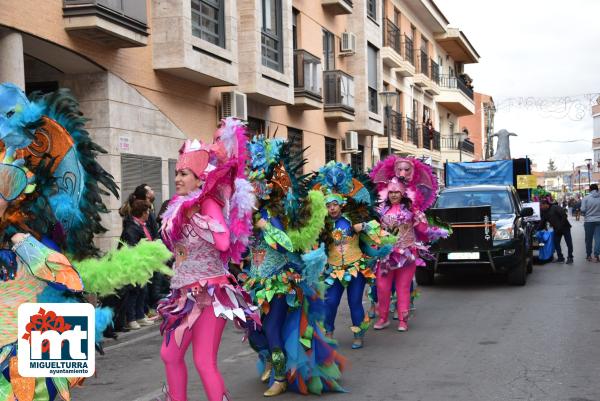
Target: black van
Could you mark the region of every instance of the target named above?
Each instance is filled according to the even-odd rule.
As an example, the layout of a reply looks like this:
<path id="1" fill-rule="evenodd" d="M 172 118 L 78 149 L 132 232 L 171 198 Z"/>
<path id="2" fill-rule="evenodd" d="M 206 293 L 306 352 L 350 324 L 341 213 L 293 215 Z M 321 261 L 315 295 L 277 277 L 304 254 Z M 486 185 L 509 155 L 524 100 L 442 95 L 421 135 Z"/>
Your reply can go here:
<path id="1" fill-rule="evenodd" d="M 423 285 L 434 284 L 435 273 L 455 269 L 459 267 L 472 267 L 478 269 L 488 269 L 495 273 L 506 274 L 509 284 L 522 286 L 526 284 L 527 274 L 531 272 L 533 260 L 532 249 L 533 227 L 525 218 L 533 214 L 533 209 L 528 207 L 521 208 L 520 201 L 517 192 L 513 186 L 497 185 L 477 185 L 447 188 L 442 190 L 433 208 L 428 211 L 429 215 L 451 225 L 453 232 L 447 239 L 443 239 L 432 245 L 431 250 L 435 257 L 433 261 L 428 261 L 426 266 L 418 267 L 416 274 L 417 282 Z"/>

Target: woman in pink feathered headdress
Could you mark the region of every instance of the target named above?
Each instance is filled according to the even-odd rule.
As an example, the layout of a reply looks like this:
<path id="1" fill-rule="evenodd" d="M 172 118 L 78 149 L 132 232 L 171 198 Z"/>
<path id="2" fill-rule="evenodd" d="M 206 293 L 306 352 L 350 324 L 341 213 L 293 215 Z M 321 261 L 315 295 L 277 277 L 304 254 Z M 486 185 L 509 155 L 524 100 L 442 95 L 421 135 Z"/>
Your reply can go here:
<path id="1" fill-rule="evenodd" d="M 241 326 L 260 325 L 260 318 L 247 293 L 242 290 L 227 269 L 229 259 L 237 261 L 247 241 L 251 227 L 244 227 L 239 221 L 251 222 L 251 214 L 254 201 L 250 184 L 244 181 L 245 143 L 244 128 L 238 121 L 227 120 L 217 142 L 209 147 L 196 140 L 184 142 L 176 167 L 176 195 L 171 201 L 163 217 L 162 232 L 164 241 L 175 255 L 174 274 L 171 280 L 171 295 L 160 303 L 158 310 L 162 317 L 161 332 L 164 336 L 161 352 L 161 357 L 165 365 L 168 387 L 168 401 L 187 401 L 187 370 L 184 359 L 188 347 L 192 343 L 194 360 L 209 401 L 229 400 L 223 379 L 217 367 L 218 346 L 227 320 L 233 320 Z"/>
<path id="2" fill-rule="evenodd" d="M 391 288 L 395 285 L 398 302 L 398 331 L 406 331 L 408 327 L 407 322 L 410 306 L 411 285 L 417 266 L 425 263 L 419 258 L 419 238 L 427 238 L 428 223 L 423 211 L 433 203 L 437 187 L 437 182 L 428 166 L 416 159 L 391 156 L 376 165 L 370 175 L 377 188 L 381 203 L 378 209 L 383 229 L 397 236 L 397 240 L 391 253 L 378 262 L 376 280 L 379 318 L 374 327 L 377 331 L 390 325 L 388 318 L 391 298 Z"/>

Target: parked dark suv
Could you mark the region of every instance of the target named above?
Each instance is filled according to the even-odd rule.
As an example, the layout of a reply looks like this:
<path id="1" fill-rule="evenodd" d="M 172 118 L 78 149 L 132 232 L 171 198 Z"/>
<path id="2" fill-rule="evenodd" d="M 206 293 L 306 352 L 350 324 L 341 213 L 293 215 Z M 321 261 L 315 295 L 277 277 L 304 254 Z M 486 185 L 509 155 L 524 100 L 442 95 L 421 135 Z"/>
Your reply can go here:
<path id="1" fill-rule="evenodd" d="M 521 208 L 518 195 L 514 187 L 502 185 L 476 185 L 478 186 L 455 187 L 442 190 L 434 206 L 428 213 L 432 216 L 451 225 L 454 233 L 448 238 L 441 240 L 432 246 L 432 251 L 435 256 L 435 261 L 428 261 L 427 265 L 417 269 L 417 280 L 419 284 L 433 284 L 436 272 L 451 270 L 460 267 L 472 267 L 478 269 L 488 269 L 495 273 L 506 274 L 510 285 L 525 285 L 527 276 L 532 271 L 532 248 L 533 226 L 524 219 L 534 213 L 530 207 Z"/>

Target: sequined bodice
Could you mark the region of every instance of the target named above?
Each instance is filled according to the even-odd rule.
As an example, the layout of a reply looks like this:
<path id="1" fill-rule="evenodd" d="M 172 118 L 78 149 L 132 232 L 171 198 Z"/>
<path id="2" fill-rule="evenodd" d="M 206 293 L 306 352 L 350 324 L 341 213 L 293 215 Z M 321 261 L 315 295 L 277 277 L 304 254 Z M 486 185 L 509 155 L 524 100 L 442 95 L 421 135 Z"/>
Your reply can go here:
<path id="1" fill-rule="evenodd" d="M 209 278 L 226 274 L 225 266 L 220 257 L 220 252 L 209 242 L 199 236 L 188 223 L 183 228 L 183 234 L 181 240 L 176 242 L 174 248 L 175 258 L 174 271 L 175 273 L 171 280 L 171 288 L 175 289 L 183 287 L 203 279 Z"/>
<path id="2" fill-rule="evenodd" d="M 403 207 L 396 206 L 391 208 L 385 212 L 381 219 L 382 227 L 386 230 L 395 234 L 398 238 L 395 247 L 403 249 L 414 245 L 416 239 L 414 227 L 414 214 L 409 210 Z"/>

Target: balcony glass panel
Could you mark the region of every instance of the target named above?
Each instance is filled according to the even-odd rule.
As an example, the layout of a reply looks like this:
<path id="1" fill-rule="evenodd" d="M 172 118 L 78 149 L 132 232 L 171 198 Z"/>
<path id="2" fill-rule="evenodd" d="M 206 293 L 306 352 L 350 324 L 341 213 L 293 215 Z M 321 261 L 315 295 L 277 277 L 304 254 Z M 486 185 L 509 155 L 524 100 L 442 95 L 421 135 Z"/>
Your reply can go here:
<path id="1" fill-rule="evenodd" d="M 296 91 L 304 91 L 309 92 L 315 95 L 321 96 L 321 86 L 322 67 L 321 60 L 315 56 L 303 50 L 296 50 L 294 53 L 294 86 Z"/>
<path id="2" fill-rule="evenodd" d="M 113 22 L 119 23 L 133 29 L 146 33 L 147 25 L 147 15 L 146 0 L 63 0 L 63 12 L 64 16 L 74 16 L 97 15 L 101 16 Z"/>
<path id="3" fill-rule="evenodd" d="M 343 107 L 354 111 L 354 82 L 351 76 L 339 70 L 334 70 L 332 71 L 323 71 L 323 77 L 324 95 L 325 107 Z"/>

